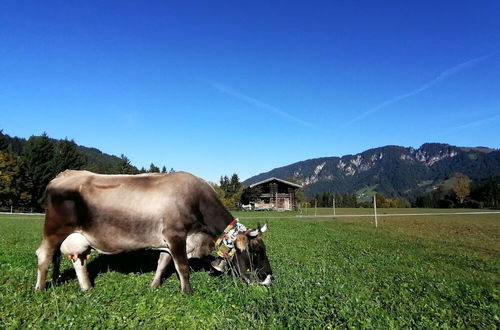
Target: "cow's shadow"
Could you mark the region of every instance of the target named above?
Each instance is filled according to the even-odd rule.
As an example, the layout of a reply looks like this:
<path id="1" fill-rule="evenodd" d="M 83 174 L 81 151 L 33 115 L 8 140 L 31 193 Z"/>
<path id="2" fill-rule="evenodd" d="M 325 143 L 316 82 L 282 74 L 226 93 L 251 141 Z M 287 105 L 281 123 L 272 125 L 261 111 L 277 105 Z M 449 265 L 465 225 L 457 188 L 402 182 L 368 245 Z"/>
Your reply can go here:
<path id="1" fill-rule="evenodd" d="M 140 250 L 136 251 L 111 255 L 100 254 L 86 263 L 90 281 L 94 285 L 95 280 L 99 274 L 110 272 L 116 272 L 124 274 L 137 273 L 152 273 L 151 281 L 156 270 L 160 252 L 153 250 Z M 189 264 L 191 272 L 209 272 L 213 276 L 217 276 L 222 275 L 211 267 L 211 262 L 216 258 L 212 256 L 208 256 L 204 258 L 193 258 L 189 259 Z M 48 284 L 50 286 L 58 286 L 72 280 L 76 279 L 76 273 L 72 266 L 63 271 L 56 281 Z M 172 261 L 162 277 L 162 281 L 176 273 L 173 262 Z"/>

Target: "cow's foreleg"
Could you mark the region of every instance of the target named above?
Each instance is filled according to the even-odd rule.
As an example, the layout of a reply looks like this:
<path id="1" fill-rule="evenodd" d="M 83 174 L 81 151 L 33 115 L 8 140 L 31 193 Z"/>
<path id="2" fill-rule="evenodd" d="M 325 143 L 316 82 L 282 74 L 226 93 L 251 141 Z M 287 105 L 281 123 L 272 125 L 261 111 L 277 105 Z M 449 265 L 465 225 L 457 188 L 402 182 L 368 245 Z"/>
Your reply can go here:
<path id="1" fill-rule="evenodd" d="M 92 287 L 89 277 L 86 264 L 86 255 L 79 255 L 72 261 L 77 277 L 78 281 L 82 290 L 85 291 L 90 290 Z"/>
<path id="2" fill-rule="evenodd" d="M 158 264 L 154 278 L 151 284 L 151 287 L 154 288 L 158 287 L 161 283 L 161 279 L 166 269 L 171 262 L 172 261 L 172 257 L 169 253 L 165 252 L 161 252 L 159 257 Z"/>
<path id="3" fill-rule="evenodd" d="M 184 293 L 191 295 L 192 291 L 191 285 L 189 279 L 189 267 L 187 254 L 186 249 L 186 237 L 178 236 L 170 236 L 167 241 L 171 250 L 174 263 L 177 272 L 181 283 L 181 288 Z"/>

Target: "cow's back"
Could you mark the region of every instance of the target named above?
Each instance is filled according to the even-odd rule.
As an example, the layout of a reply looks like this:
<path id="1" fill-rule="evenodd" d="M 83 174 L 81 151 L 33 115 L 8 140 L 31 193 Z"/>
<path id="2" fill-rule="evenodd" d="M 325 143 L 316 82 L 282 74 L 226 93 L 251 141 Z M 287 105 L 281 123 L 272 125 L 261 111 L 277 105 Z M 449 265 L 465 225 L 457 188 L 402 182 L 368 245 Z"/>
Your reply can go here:
<path id="1" fill-rule="evenodd" d="M 71 200 L 77 203 L 82 203 L 91 211 L 107 212 L 111 211 L 130 212 L 130 216 L 141 214 L 151 216 L 164 209 L 171 204 L 182 206 L 193 203 L 200 198 L 200 193 L 210 193 L 202 180 L 188 173 L 182 172 L 167 174 L 115 175 L 105 175 L 84 171 L 67 170 L 63 172 L 50 182 L 47 188 L 46 194 L 48 206 Z"/>

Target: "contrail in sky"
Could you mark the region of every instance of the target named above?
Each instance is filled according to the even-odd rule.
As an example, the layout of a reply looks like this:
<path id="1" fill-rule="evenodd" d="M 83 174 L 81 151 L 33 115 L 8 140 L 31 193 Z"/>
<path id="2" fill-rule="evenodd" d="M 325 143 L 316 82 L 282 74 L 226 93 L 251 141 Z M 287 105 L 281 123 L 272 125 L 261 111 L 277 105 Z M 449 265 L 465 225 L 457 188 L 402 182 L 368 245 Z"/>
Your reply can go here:
<path id="1" fill-rule="evenodd" d="M 348 126 L 366 117 L 371 114 L 376 112 L 386 107 L 398 102 L 402 100 L 420 93 L 432 87 L 441 81 L 454 74 L 461 71 L 470 66 L 494 56 L 500 54 L 500 51 L 496 51 L 489 54 L 466 61 L 450 68 L 446 70 L 441 73 L 435 78 L 424 84 L 418 88 L 409 92 L 399 95 L 381 103 L 370 109 L 364 112 L 358 116 L 346 123 L 344 126 Z"/>
<path id="2" fill-rule="evenodd" d="M 274 113 L 299 124 L 310 128 L 314 128 L 314 125 L 308 122 L 298 118 L 272 105 L 266 103 L 257 99 L 241 93 L 226 86 L 222 84 L 210 81 L 206 81 L 209 85 L 218 91 L 237 98 L 247 103 L 260 108 Z"/>
<path id="3" fill-rule="evenodd" d="M 465 129 L 471 127 L 478 126 L 495 121 L 500 119 L 500 115 L 496 115 L 474 121 L 469 123 L 454 127 L 453 130 L 460 130 Z"/>

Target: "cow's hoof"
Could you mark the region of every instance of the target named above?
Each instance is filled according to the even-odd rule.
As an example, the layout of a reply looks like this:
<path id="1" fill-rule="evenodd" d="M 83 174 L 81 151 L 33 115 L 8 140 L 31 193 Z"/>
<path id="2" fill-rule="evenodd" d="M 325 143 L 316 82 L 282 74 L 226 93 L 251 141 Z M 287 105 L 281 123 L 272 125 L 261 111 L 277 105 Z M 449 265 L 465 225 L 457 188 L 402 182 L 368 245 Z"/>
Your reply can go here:
<path id="1" fill-rule="evenodd" d="M 157 288 L 161 285 L 161 281 L 158 281 L 154 280 L 151 284 L 150 286 L 152 289 L 156 289 Z"/>
<path id="2" fill-rule="evenodd" d="M 193 295 L 193 291 L 191 287 L 186 287 L 188 288 L 185 288 L 182 290 L 185 294 L 190 296 Z"/>

